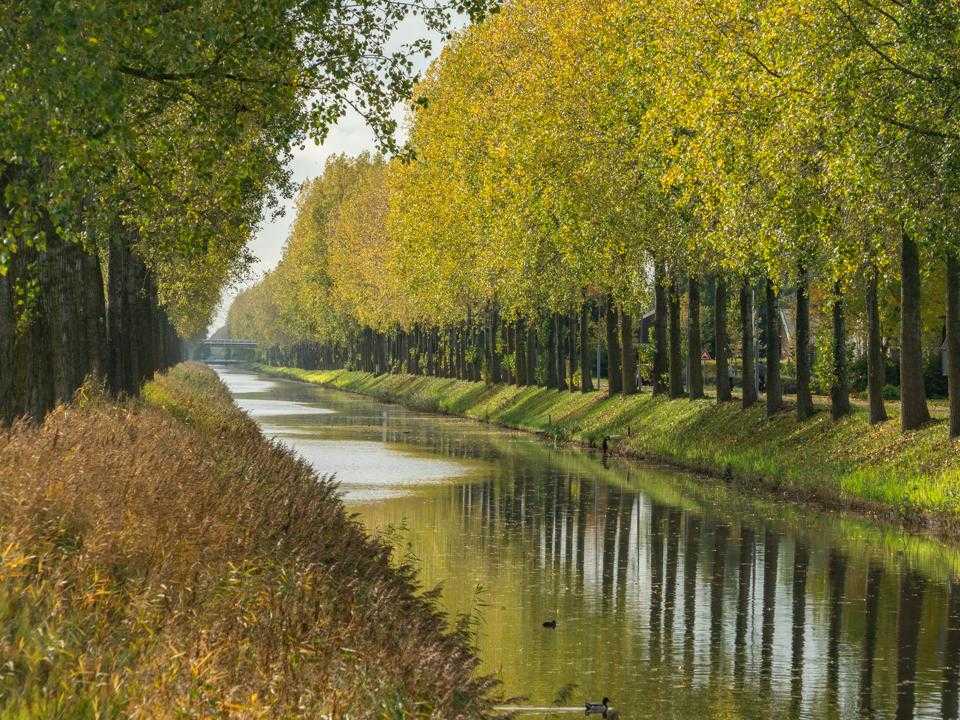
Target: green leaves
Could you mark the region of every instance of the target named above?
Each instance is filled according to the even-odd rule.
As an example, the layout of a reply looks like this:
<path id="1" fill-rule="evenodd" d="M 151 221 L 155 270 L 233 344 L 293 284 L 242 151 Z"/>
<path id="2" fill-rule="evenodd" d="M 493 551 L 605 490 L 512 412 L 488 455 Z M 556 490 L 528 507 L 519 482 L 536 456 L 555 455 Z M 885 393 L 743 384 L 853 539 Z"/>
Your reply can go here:
<path id="1" fill-rule="evenodd" d="M 0 6 L 0 47 L 17 49 L 0 60 L 0 163 L 15 163 L 21 170 L 14 182 L 29 198 L 28 204 L 45 207 L 65 236 L 77 228 L 98 227 L 106 239 L 119 222 L 139 228 L 144 247 L 139 248 L 161 282 L 161 291 L 185 328 L 201 326 L 209 316 L 220 287 L 244 269 L 244 244 L 276 199 L 292 193 L 287 165 L 292 147 L 310 138 L 321 138 L 350 105 L 359 108 L 386 149 L 397 149 L 392 107 L 408 96 L 415 77 L 408 55 L 426 50 L 423 39 L 397 50 L 390 49 L 394 31 L 409 16 L 418 15 L 432 28 L 447 27 L 454 9 L 484 13 L 487 0 L 411 4 L 380 0 L 359 0 L 306 3 L 295 0 L 257 2 L 173 3 L 161 10 L 149 0 L 118 0 L 75 3 L 29 0 Z M 13 215 L 0 226 L 5 246 L 30 240 L 28 213 L 11 205 Z"/>

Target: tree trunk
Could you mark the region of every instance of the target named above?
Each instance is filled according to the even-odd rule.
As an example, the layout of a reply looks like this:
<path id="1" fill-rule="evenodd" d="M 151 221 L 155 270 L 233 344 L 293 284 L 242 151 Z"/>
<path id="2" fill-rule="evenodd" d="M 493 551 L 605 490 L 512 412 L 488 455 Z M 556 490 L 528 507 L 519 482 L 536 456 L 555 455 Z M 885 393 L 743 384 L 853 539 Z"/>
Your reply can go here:
<path id="1" fill-rule="evenodd" d="M 568 371 L 568 386 L 570 391 L 575 393 L 575 376 L 577 368 L 577 318 L 575 314 L 567 314 L 565 317 L 567 328 Z"/>
<path id="2" fill-rule="evenodd" d="M 689 277 L 688 283 L 687 352 L 687 368 L 689 395 L 691 399 L 700 399 L 704 397 L 704 390 L 700 320 L 700 283 L 695 277 Z"/>
<path id="3" fill-rule="evenodd" d="M 753 294 L 749 279 L 744 277 L 740 290 L 739 299 L 742 336 L 742 408 L 749 408 L 757 402 L 758 397 L 757 392 L 754 361 L 755 357 L 753 323 Z"/>
<path id="4" fill-rule="evenodd" d="M 619 314 L 621 349 L 622 389 L 623 395 L 632 395 L 637 393 L 636 366 L 636 357 L 633 339 L 632 319 L 629 313 L 625 311 L 621 305 L 618 309 Z"/>
<path id="5" fill-rule="evenodd" d="M 526 366 L 527 376 L 529 385 L 538 385 L 537 368 L 537 344 L 536 323 L 527 322 L 526 327 L 526 349 L 527 353 Z"/>
<path id="6" fill-rule="evenodd" d="M 727 333 L 727 287 L 725 277 L 717 275 L 715 281 L 714 326 L 716 357 L 716 376 L 717 402 L 725 402 L 731 400 L 731 392 L 729 372 L 729 353 Z"/>
<path id="7" fill-rule="evenodd" d="M 109 245 L 107 322 L 109 381 L 113 391 L 135 395 L 143 384 L 162 365 L 160 336 L 164 331 L 165 315 L 159 305 L 156 286 L 152 274 L 132 248 L 136 235 L 134 230 L 120 228 Z"/>
<path id="8" fill-rule="evenodd" d="M 664 269 L 663 264 L 658 262 L 655 266 L 654 289 L 655 293 L 654 342 L 654 353 L 652 373 L 652 391 L 654 395 L 664 394 L 667 390 L 666 378 L 668 363 L 667 328 L 668 303 Z"/>
<path id="9" fill-rule="evenodd" d="M 124 230 L 118 228 L 117 236 L 112 238 L 109 246 L 107 315 L 108 323 L 108 377 L 111 390 L 115 393 L 133 393 L 132 353 L 129 345 L 130 337 L 129 304 L 130 264 L 127 258 L 127 240 Z"/>
<path id="10" fill-rule="evenodd" d="M 882 351 L 882 341 L 879 312 L 878 293 L 878 273 L 876 267 L 870 267 L 866 295 L 866 307 L 868 326 L 868 385 L 870 408 L 870 424 L 876 424 L 888 420 L 883 397 L 883 391 L 885 384 L 885 366 Z"/>
<path id="11" fill-rule="evenodd" d="M 14 365 L 16 334 L 16 319 L 14 313 L 13 280 L 13 274 L 9 265 L 6 273 L 0 276 L 0 425 L 5 425 L 11 423 L 17 413 L 18 408 L 15 402 L 15 369 Z"/>
<path id="12" fill-rule="evenodd" d="M 901 331 L 900 336 L 901 416 L 903 431 L 917 429 L 930 420 L 926 398 L 923 375 L 921 339 L 921 292 L 918 249 L 914 240 L 904 231 L 901 248 Z"/>
<path id="13" fill-rule="evenodd" d="M 606 324 L 608 367 L 608 395 L 619 394 L 622 390 L 622 377 L 620 363 L 620 349 L 619 344 L 616 312 L 612 297 L 608 295 L 606 299 Z"/>
<path id="14" fill-rule="evenodd" d="M 499 313 L 496 305 L 491 305 L 489 319 L 489 342 L 490 364 L 490 379 L 493 384 L 500 383 L 502 379 L 501 371 L 500 354 L 498 344 Z"/>
<path id="15" fill-rule="evenodd" d="M 766 308 L 766 411 L 768 416 L 781 411 L 783 402 L 780 368 L 779 302 L 771 279 L 767 278 L 765 285 Z"/>
<path id="16" fill-rule="evenodd" d="M 682 397 L 684 393 L 680 319 L 680 298 L 676 280 L 672 278 L 669 291 L 669 324 L 670 346 L 670 398 L 676 398 Z"/>
<path id="17" fill-rule="evenodd" d="M 796 334 L 797 399 L 797 418 L 802 421 L 810 417 L 813 413 L 813 404 L 810 386 L 811 375 L 810 352 L 810 322 L 808 286 L 809 282 L 806 269 L 801 263 L 798 270 Z"/>
<path id="18" fill-rule="evenodd" d="M 948 248 L 946 255 L 946 278 L 947 282 L 946 295 L 946 348 L 949 408 L 949 438 L 960 437 L 960 261 L 954 248 Z"/>
<path id="19" fill-rule="evenodd" d="M 831 414 L 834 421 L 851 412 L 846 355 L 846 334 L 844 304 L 839 281 L 834 284 L 832 309 L 833 321 L 833 382 L 831 388 Z"/>
<path id="20" fill-rule="evenodd" d="M 556 389 L 558 385 L 557 374 L 557 369 L 558 365 L 556 348 L 557 344 L 555 315 L 551 314 L 548 319 L 547 346 L 547 374 L 546 372 L 547 388 Z"/>
<path id="21" fill-rule="evenodd" d="M 580 323 L 579 321 L 581 368 L 581 392 L 585 393 L 593 390 L 589 337 L 589 326 L 591 311 L 589 300 L 582 303 L 580 310 Z"/>
<path id="22" fill-rule="evenodd" d="M 428 371 L 431 376 L 440 376 L 440 367 L 442 355 L 439 351 L 439 347 L 438 336 L 436 327 L 431 327 L 427 337 L 428 367 Z M 373 369 L 373 353 L 371 348 L 370 357 L 371 373 Z M 371 330 L 370 341 L 372 347 L 372 332 Z"/>
<path id="23" fill-rule="evenodd" d="M 506 365 L 503 371 L 504 382 L 508 384 L 519 384 L 516 379 L 516 373 L 517 367 L 515 361 L 516 356 L 514 327 L 512 323 L 505 323 L 503 333 L 506 339 L 506 353 L 513 362 Z"/>
<path id="24" fill-rule="evenodd" d="M 50 360 L 49 338 L 50 334 L 42 304 L 42 273 L 39 277 L 36 268 L 43 263 L 42 254 L 25 243 L 11 255 L 6 272 L 0 280 L 0 290 L 7 299 L 0 298 L 0 310 L 6 310 L 5 317 L 0 323 L 0 331 L 3 339 L 10 338 L 10 342 L 0 349 L 6 369 L 1 381 L 7 388 L 0 400 L 3 410 L 2 421 L 7 422 L 24 415 L 39 422 L 54 405 L 53 369 Z"/>
<path id="25" fill-rule="evenodd" d="M 553 358 L 556 364 L 555 370 L 557 383 L 556 386 L 558 390 L 566 390 L 567 386 L 565 366 L 564 338 L 562 316 L 556 312 L 553 316 L 553 328 L 554 336 Z"/>
<path id="26" fill-rule="evenodd" d="M 526 337 L 523 319 L 517 319 L 514 324 L 514 362 L 516 369 L 516 384 L 519 386 L 524 386 L 529 384 L 527 376 L 526 361 Z"/>
<path id="27" fill-rule="evenodd" d="M 10 424 L 16 415 L 18 408 L 15 399 L 15 345 L 16 341 L 15 288 L 16 276 L 14 271 L 17 261 L 15 255 L 8 260 L 5 274 L 0 272 L 0 425 Z M 9 211 L 3 200 L 6 188 L 14 179 L 16 166 L 12 164 L 5 164 L 0 175 L 0 234 L 4 233 L 9 222 Z"/>

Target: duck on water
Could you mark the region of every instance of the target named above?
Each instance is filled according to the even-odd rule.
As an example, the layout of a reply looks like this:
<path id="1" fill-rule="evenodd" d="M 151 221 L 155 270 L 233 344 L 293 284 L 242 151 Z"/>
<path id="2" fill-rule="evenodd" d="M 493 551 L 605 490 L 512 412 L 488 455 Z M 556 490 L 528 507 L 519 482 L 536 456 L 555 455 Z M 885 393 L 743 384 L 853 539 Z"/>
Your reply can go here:
<path id="1" fill-rule="evenodd" d="M 597 703 L 585 702 L 585 715 L 600 715 L 604 718 L 609 718 L 608 714 L 610 710 L 609 705 L 609 697 L 603 697 L 601 703 Z"/>

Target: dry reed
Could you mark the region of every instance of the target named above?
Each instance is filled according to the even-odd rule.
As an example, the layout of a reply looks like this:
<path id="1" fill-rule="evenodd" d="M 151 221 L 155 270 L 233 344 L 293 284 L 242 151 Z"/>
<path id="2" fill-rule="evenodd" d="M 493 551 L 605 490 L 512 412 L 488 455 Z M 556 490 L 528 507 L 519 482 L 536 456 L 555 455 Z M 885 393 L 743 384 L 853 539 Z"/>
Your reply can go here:
<path id="1" fill-rule="evenodd" d="M 87 391 L 74 404 L 55 409 L 41 426 L 21 423 L 0 432 L 0 718 L 193 717 L 475 718 L 488 714 L 493 681 L 476 676 L 477 663 L 464 626 L 449 629 L 431 594 L 418 593 L 412 568 L 391 566 L 388 548 L 369 538 L 346 513 L 329 479 L 321 478 L 284 448 L 265 440 L 253 422 L 233 405 L 225 388 L 207 367 L 185 363 L 148 385 L 143 401 L 115 403 Z"/>

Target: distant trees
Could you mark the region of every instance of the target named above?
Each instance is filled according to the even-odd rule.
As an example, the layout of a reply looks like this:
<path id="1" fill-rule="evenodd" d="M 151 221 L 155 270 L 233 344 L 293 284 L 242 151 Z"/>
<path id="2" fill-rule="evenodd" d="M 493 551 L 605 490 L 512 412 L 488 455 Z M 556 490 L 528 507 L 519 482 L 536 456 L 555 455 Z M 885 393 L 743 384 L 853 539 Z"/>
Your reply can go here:
<path id="1" fill-rule="evenodd" d="M 653 391 L 697 398 L 703 394 L 702 348 L 712 343 L 717 361 L 717 398 L 728 401 L 730 357 L 739 355 L 743 406 L 757 402 L 755 376 L 762 377 L 768 414 L 783 410 L 782 392 L 796 393 L 799 418 L 812 414 L 812 391 L 829 392 L 835 418 L 850 410 L 851 351 L 865 359 L 872 422 L 884 421 L 885 358 L 893 351 L 899 359 L 902 426 L 908 431 L 929 419 L 923 376 L 926 361 L 946 332 L 953 436 L 960 432 L 960 277 L 957 260 L 960 122 L 955 118 L 959 9 L 949 4 L 836 3 L 831 0 L 669 0 L 517 0 L 452 38 L 416 90 L 408 156 L 390 161 L 339 158 L 326 169 L 321 185 L 353 162 L 364 166 L 315 242 L 327 248 L 327 284 L 300 283 L 307 296 L 272 316 L 294 344 L 301 341 L 339 348 L 330 362 L 496 380 L 503 357 L 509 379 L 563 388 L 565 373 L 586 372 L 587 344 L 606 347 L 610 392 L 634 392 L 637 332 L 649 312 Z M 264 309 L 277 301 L 268 288 L 292 287 L 270 278 L 239 302 L 230 322 L 245 323 L 253 296 Z M 331 312 L 328 323 L 299 333 L 293 319 Z M 277 274 L 296 263 L 292 244 Z M 584 332 L 584 301 L 594 310 Z"/>

